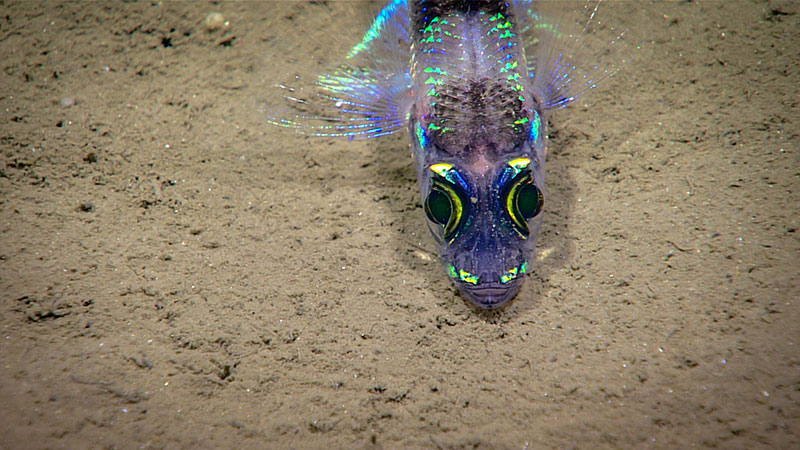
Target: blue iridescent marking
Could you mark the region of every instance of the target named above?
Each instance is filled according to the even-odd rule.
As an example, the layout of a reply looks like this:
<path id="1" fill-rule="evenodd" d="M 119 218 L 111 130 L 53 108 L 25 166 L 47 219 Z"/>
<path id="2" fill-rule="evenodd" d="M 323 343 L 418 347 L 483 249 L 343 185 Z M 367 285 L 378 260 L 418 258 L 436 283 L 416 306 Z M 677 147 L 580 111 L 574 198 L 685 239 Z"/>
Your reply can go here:
<path id="1" fill-rule="evenodd" d="M 530 136 L 532 142 L 536 142 L 538 140 L 540 131 L 541 124 L 541 120 L 539 115 L 537 111 L 533 111 L 534 119 L 531 127 Z"/>
<path id="2" fill-rule="evenodd" d="M 365 34 L 361 42 L 352 48 L 346 57 L 349 59 L 354 57 L 362 51 L 368 50 L 370 42 L 380 37 L 385 25 L 392 17 L 398 8 L 404 6 L 407 2 L 407 0 L 394 0 L 391 4 L 381 10 L 370 28 Z"/>
<path id="3" fill-rule="evenodd" d="M 423 149 L 427 147 L 428 141 L 425 130 L 419 122 L 416 123 L 415 132 L 416 136 L 417 136 L 420 147 L 420 148 L 424 148 Z"/>

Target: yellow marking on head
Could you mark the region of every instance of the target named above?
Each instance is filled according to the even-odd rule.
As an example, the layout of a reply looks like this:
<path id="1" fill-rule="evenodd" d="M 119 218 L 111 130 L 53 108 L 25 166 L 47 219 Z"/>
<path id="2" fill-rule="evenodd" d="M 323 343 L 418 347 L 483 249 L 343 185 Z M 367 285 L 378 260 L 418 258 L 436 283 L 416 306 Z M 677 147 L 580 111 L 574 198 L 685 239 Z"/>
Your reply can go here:
<path id="1" fill-rule="evenodd" d="M 447 172 L 448 173 L 454 167 L 450 164 L 444 163 L 437 163 L 439 164 L 434 164 L 430 166 L 430 170 L 446 179 Z"/>
<path id="2" fill-rule="evenodd" d="M 477 285 L 478 283 L 479 277 L 468 272 L 464 270 L 459 270 L 459 278 L 463 281 L 470 284 Z"/>
<path id="3" fill-rule="evenodd" d="M 526 168 L 530 165 L 531 161 L 529 158 L 523 158 L 518 158 L 513 160 L 509 162 L 509 166 L 510 166 L 519 171 Z"/>

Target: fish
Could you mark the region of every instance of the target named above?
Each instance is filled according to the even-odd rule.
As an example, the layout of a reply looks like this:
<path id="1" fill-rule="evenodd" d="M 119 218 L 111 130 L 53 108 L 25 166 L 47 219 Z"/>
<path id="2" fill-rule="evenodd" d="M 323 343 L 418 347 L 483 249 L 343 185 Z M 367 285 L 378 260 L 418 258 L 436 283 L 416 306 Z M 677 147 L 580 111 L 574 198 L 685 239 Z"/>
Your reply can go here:
<path id="1" fill-rule="evenodd" d="M 642 43 L 627 38 L 628 31 L 599 19 L 601 0 L 585 0 L 581 3 L 479 0 L 392 0 L 381 9 L 361 39 L 331 70 L 316 75 L 309 84 L 277 85 L 287 107 L 265 109 L 268 124 L 323 138 L 368 139 L 407 131 L 418 182 L 423 213 L 446 274 L 464 298 L 482 309 L 494 309 L 508 304 L 519 292 L 527 275 L 532 274 L 537 236 L 542 224 L 545 201 L 545 161 L 548 145 L 548 120 L 552 112 L 578 101 L 630 61 Z"/>

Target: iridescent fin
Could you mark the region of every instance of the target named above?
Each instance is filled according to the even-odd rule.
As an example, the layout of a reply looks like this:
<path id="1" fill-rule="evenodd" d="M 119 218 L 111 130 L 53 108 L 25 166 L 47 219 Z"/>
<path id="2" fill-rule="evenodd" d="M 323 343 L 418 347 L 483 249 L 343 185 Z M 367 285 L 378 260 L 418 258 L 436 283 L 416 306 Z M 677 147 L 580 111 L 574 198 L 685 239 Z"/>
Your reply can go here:
<path id="1" fill-rule="evenodd" d="M 542 96 L 546 109 L 560 108 L 581 99 L 600 83 L 615 74 L 624 65 L 630 62 L 636 55 L 642 43 L 633 40 L 628 30 L 606 23 L 598 15 L 602 0 L 584 0 L 580 2 L 541 2 L 529 0 L 516 0 L 515 4 L 518 15 L 529 65 L 529 74 L 533 79 L 534 90 Z M 619 2 L 614 4 L 614 8 L 639 9 L 635 2 Z"/>
<path id="2" fill-rule="evenodd" d="M 286 84 L 277 85 L 285 102 L 285 107 L 264 108 L 269 123 L 294 130 L 301 134 L 326 137 L 346 137 L 350 139 L 365 139 L 394 133 L 406 127 L 407 112 L 411 104 L 409 61 L 408 11 L 406 0 L 394 0 L 380 12 L 360 43 L 353 47 L 345 57 L 343 62 L 325 73 L 308 79 L 296 74 L 292 87 Z"/>

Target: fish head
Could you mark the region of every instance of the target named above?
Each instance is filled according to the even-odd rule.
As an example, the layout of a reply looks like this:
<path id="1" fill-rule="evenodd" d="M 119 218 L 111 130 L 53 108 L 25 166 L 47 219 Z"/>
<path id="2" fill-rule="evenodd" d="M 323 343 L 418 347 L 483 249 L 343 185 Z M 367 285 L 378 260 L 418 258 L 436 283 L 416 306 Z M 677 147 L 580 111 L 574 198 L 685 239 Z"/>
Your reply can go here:
<path id="1" fill-rule="evenodd" d="M 479 307 L 490 309 L 500 307 L 515 297 L 529 271 L 537 234 L 541 226 L 544 197 L 544 183 L 542 162 L 544 139 L 537 135 L 521 140 L 499 152 L 496 146 L 466 132 L 458 144 L 460 151 L 447 150 L 438 146 L 443 140 L 430 140 L 424 122 L 411 118 L 413 142 L 422 202 L 429 229 L 440 247 L 440 257 L 446 271 L 463 296 Z"/>

